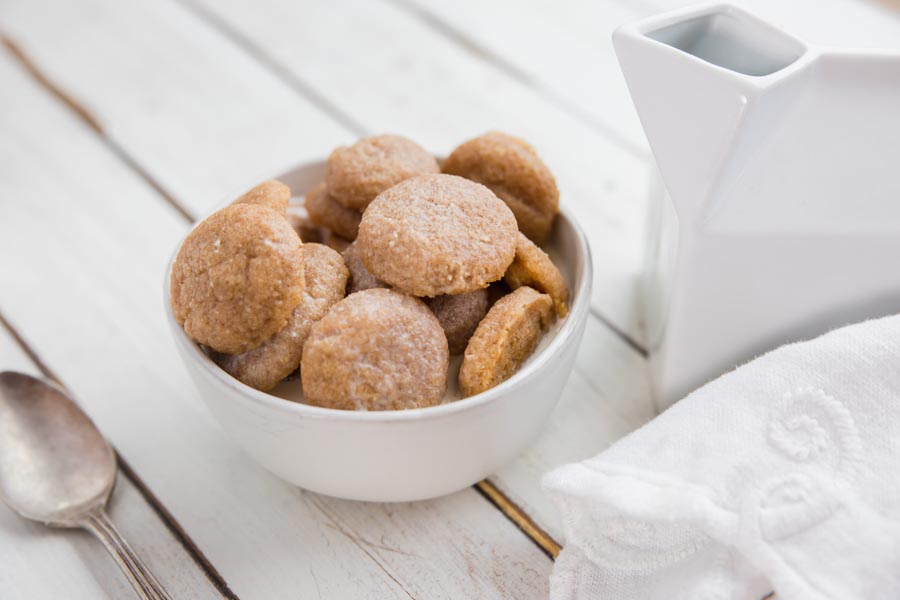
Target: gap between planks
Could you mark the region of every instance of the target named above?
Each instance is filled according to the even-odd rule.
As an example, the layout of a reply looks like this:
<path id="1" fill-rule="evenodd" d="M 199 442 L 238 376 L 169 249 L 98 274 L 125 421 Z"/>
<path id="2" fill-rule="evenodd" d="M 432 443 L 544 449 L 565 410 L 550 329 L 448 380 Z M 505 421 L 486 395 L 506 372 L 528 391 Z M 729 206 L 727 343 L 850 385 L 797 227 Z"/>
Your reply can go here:
<path id="1" fill-rule="evenodd" d="M 633 157 L 644 160 L 648 157 L 647 150 L 633 142 L 617 131 L 580 108 L 563 96 L 544 86 L 510 62 L 484 46 L 465 32 L 442 19 L 424 7 L 416 5 L 409 0 L 385 0 L 414 17 L 438 34 L 444 37 L 479 59 L 487 62 L 545 98 L 563 111 L 574 117 L 603 135 Z"/>
<path id="2" fill-rule="evenodd" d="M 194 217 L 160 184 L 156 181 L 120 146 L 109 136 L 104 131 L 99 121 L 77 101 L 66 93 L 45 75 L 16 43 L 6 35 L 0 34 L 0 40 L 4 46 L 37 83 L 71 110 L 101 139 L 114 154 L 151 187 L 184 218 L 192 221 Z"/>
<path id="3" fill-rule="evenodd" d="M 555 561 L 561 550 L 561 545 L 549 534 L 543 529 L 523 510 L 494 485 L 490 480 L 486 479 L 475 484 L 475 489 L 500 511 L 527 536 L 551 559 Z"/>
<path id="4" fill-rule="evenodd" d="M 229 600 L 240 600 L 238 596 L 232 591 L 225 580 L 159 499 L 115 448 L 113 448 L 120 471 L 135 487 L 145 501 L 174 537 L 182 546 L 195 563 L 222 596 Z M 62 381 L 24 339 L 13 325 L 0 312 L 0 327 L 6 330 L 20 348 L 43 376 L 61 388 L 68 389 Z"/>
<path id="5" fill-rule="evenodd" d="M 0 42 L 38 84 L 70 110 L 102 140 L 120 160 L 146 182 L 167 203 L 190 224 L 196 218 L 185 208 L 126 151 L 105 133 L 98 119 L 45 75 L 18 45 L 7 36 L 0 33 Z M 213 15 L 191 3 L 181 0 L 181 4 L 219 30 L 237 46 L 273 73 L 291 88 L 358 135 L 365 135 L 367 130 L 273 60 L 257 46 Z M 220 593 L 230 600 L 240 600 L 221 575 L 159 499 L 121 455 L 116 451 L 118 463 L 123 473 Z M 472 486 L 553 561 L 561 551 L 561 545 L 543 529 L 520 507 L 490 481 L 485 479 Z M 429 26 L 469 52 L 501 69 L 569 111 L 575 110 L 562 100 L 541 88 L 514 67 L 481 47 L 461 33 L 441 22 L 425 10 L 411 5 L 405 0 L 391 0 L 394 4 L 415 15 Z M 23 351 L 45 377 L 66 388 L 61 381 L 25 341 L 16 329 L 0 314 L 0 326 L 6 329 Z M 645 357 L 648 350 L 600 314 L 592 310 L 591 314 L 636 352 Z M 579 111 L 575 116 L 599 129 L 627 151 L 643 157 L 643 152 L 607 128 Z M 775 594 L 771 593 L 761 600 L 776 600 Z"/>
<path id="6" fill-rule="evenodd" d="M 386 0 L 420 20 L 427 26 L 479 59 L 489 63 L 519 82 L 547 98 L 580 120 L 593 126 L 624 150 L 641 159 L 648 157 L 645 151 L 602 123 L 572 106 L 564 99 L 553 94 L 537 84 L 532 78 L 507 61 L 484 48 L 475 41 L 450 26 L 423 8 L 414 5 L 408 0 Z M 373 135 L 371 131 L 317 92 L 307 83 L 289 70 L 251 39 L 239 31 L 213 12 L 191 0 L 176 0 L 179 4 L 219 32 L 285 84 L 358 136 Z M 605 325 L 611 332 L 644 358 L 649 355 L 646 347 L 592 307 L 591 314 Z M 87 114 L 84 109 L 75 105 L 76 112 Z"/>
<path id="7" fill-rule="evenodd" d="M 122 148 L 105 133 L 98 120 L 90 112 L 47 77 L 16 43 L 7 36 L 0 34 L 2 44 L 38 84 L 70 110 L 96 134 L 113 152 L 119 159 L 143 179 L 190 224 L 196 219 Z M 225 598 L 238 600 L 238 598 L 212 564 L 155 494 L 149 488 L 139 476 L 117 452 L 119 463 L 124 475 L 128 477 L 155 512 Z M 552 559 L 558 555 L 561 545 L 535 523 L 524 511 L 488 480 L 484 480 L 472 486 L 496 508 L 533 543 Z M 7 330 L 44 376 L 61 386 L 66 387 L 25 341 L 13 326 L 0 313 L 0 325 Z M 614 330 L 615 335 L 625 335 Z M 630 345 L 634 342 L 625 340 Z"/>
<path id="8" fill-rule="evenodd" d="M 294 74 L 287 68 L 268 54 L 255 42 L 230 25 L 226 21 L 203 6 L 189 0 L 174 0 L 177 4 L 203 21 L 223 36 L 294 91 L 357 136 L 364 137 L 374 133 L 314 89 L 310 84 Z"/>

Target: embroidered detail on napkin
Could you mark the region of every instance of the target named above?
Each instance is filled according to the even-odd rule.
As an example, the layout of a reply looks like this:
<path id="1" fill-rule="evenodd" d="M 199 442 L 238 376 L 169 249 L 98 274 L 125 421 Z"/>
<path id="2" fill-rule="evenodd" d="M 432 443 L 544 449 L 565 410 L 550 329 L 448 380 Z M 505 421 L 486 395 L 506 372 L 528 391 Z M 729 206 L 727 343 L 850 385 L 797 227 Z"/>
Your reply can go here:
<path id="1" fill-rule="evenodd" d="M 900 599 L 900 342 L 899 316 L 849 326 L 808 342 L 784 346 L 704 386 L 604 452 L 584 462 L 561 467 L 544 477 L 544 488 L 560 509 L 566 540 L 551 577 L 551 597 L 555 600 L 614 598 L 618 600 L 707 600 L 758 599 L 773 589 L 784 600 Z"/>

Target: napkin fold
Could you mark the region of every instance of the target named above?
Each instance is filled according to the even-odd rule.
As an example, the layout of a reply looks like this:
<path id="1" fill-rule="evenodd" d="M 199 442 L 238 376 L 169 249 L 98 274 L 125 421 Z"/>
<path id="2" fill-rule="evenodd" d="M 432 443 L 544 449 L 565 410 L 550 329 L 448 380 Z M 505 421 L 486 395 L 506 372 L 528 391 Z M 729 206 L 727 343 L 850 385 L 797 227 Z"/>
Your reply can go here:
<path id="1" fill-rule="evenodd" d="M 543 485 L 562 515 L 566 543 L 551 576 L 552 599 L 677 600 L 758 600 L 774 588 L 780 600 L 886 600 L 900 598 L 900 315 L 842 328 L 811 341 L 783 346 L 700 388 L 649 423 L 592 459 L 558 468 L 544 477 Z"/>

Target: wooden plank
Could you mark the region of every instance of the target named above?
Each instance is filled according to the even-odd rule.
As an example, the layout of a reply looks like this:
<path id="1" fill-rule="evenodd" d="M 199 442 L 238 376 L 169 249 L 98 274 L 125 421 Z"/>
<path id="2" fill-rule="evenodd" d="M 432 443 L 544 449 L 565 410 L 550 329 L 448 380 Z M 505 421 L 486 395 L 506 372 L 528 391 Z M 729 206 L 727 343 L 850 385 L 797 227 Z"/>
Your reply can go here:
<path id="1" fill-rule="evenodd" d="M 277 0 L 189 0 L 189 4 L 278 71 L 315 88 L 345 114 L 377 131 L 403 132 L 438 153 L 446 153 L 463 140 L 494 128 L 516 133 L 535 144 L 558 178 L 563 202 L 574 211 L 591 238 L 595 267 L 593 308 L 632 336 L 640 337 L 636 283 L 643 264 L 647 168 L 646 158 L 627 153 L 620 145 L 488 61 L 440 35 L 414 15 L 390 3 L 353 0 L 337 4 L 322 0 L 294 3 Z"/>
<path id="2" fill-rule="evenodd" d="M 649 386 L 646 360 L 601 323 L 592 319 L 588 324 L 574 371 L 548 426 L 536 444 L 516 460 L 490 477 L 490 481 L 541 528 L 560 544 L 563 540 L 562 527 L 555 509 L 540 488 L 540 479 L 543 474 L 560 465 L 586 459 L 604 450 L 613 442 L 637 428 L 653 417 L 654 411 Z"/>
<path id="3" fill-rule="evenodd" d="M 411 133 L 431 147 L 446 152 L 462 138 L 496 126 L 518 131 L 556 154 L 547 156 L 559 176 L 565 203 L 574 208 L 591 236 L 595 259 L 595 309 L 606 314 L 628 315 L 630 333 L 637 327 L 632 292 L 642 258 L 643 199 L 639 190 L 645 165 L 599 134 L 588 130 L 576 118 L 559 109 L 488 62 L 474 58 L 449 41 L 434 36 L 432 31 L 414 16 L 392 6 L 363 3 L 337 10 L 325 3 L 308 3 L 301 12 L 296 6 L 276 3 L 254 8 L 236 1 L 208 7 L 226 11 L 214 17 L 242 27 L 252 49 L 262 45 L 274 58 L 284 57 L 277 67 L 304 81 L 315 82 L 320 92 L 332 98 L 340 110 L 365 123 L 383 123 L 384 129 Z M 493 480 L 499 488 L 515 497 L 527 510 L 537 509 L 534 519 L 557 534 L 553 511 L 542 499 L 537 483 L 542 470 L 568 457 L 582 458 L 610 441 L 610 430 L 620 435 L 644 420 L 642 412 L 608 431 L 585 431 L 577 402 L 564 402 L 558 430 L 564 432 L 561 443 L 549 441 L 523 459 L 521 468 L 513 467 Z M 82 85 L 71 73 L 105 58 L 93 53 L 77 64 L 68 61 L 65 85 L 94 110 L 102 110 L 117 97 L 128 98 L 141 92 L 109 90 L 110 98 L 99 98 L 98 91 Z M 38 20 L 20 19 L 17 37 L 35 48 L 35 61 L 55 77 L 59 69 L 55 57 L 39 49 L 48 42 Z M 332 41 L 337 28 L 348 41 L 336 49 Z M 143 130 L 128 139 L 129 147 L 139 147 Z M 597 161 L 585 148 L 594 150 L 602 157 L 599 176 Z M 369 95 L 353 94 L 350 85 L 369 90 Z M 609 334 L 601 338 L 623 349 Z M 174 113 L 166 116 L 177 121 L 188 117 Z M 574 398 L 589 390 L 582 384 Z M 407 53 L 410 46 L 420 49 L 416 55 Z M 169 175 L 153 171 L 167 182 Z M 421 96 L 413 106 L 408 98 Z M 594 394 L 581 400 L 589 405 Z M 484 85 L 471 86 L 470 79 Z"/>
<path id="4" fill-rule="evenodd" d="M 236 192 L 260 178 L 283 171 L 301 161 L 318 157 L 328 148 L 351 139 L 353 134 L 322 109 L 303 97 L 188 12 L 170 2 L 87 0 L 77 3 L 27 0 L 6 2 L 0 8 L 4 32 L 76 103 L 91 114 L 115 147 L 145 169 L 148 175 L 195 216 L 201 215 L 227 195 Z"/>
<path id="5" fill-rule="evenodd" d="M 0 290 L 0 305 L 11 323 L 76 394 L 101 429 L 109 436 L 240 597 L 406 597 L 418 590 L 438 589 L 437 597 L 516 597 L 545 594 L 550 561 L 499 513 L 471 489 L 437 501 L 391 506 L 335 502 L 284 484 L 250 461 L 225 437 L 200 403 L 166 333 L 160 294 L 164 264 L 187 225 L 142 179 L 127 169 L 92 132 L 36 87 L 24 72 L 1 55 L 0 76 L 6 87 L 0 101 L 0 164 L 4 165 L 0 196 L 7 198 L 0 226 L 0 260 L 4 265 Z M 369 542 L 398 550 L 373 550 Z"/>
<path id="6" fill-rule="evenodd" d="M 647 144 L 629 96 L 611 44 L 611 32 L 618 26 L 659 11 L 692 4 L 695 0 L 649 0 L 638 3 L 620 0 L 574 0 L 550 5 L 540 0 L 495 0 L 489 3 L 467 0 L 448 3 L 437 0 L 400 0 L 401 4 L 410 8 L 441 33 L 458 39 L 488 56 L 499 65 L 562 106 L 569 108 L 600 127 L 609 129 L 628 144 L 646 150 Z M 869 2 L 805 0 L 789 3 L 766 0 L 739 0 L 735 3 L 781 23 L 793 33 L 810 42 L 865 47 L 900 47 L 900 12 Z"/>
<path id="7" fill-rule="evenodd" d="M 561 107 L 581 117 L 584 122 L 609 135 L 631 152 L 648 153 L 647 143 L 632 104 L 612 47 L 611 34 L 615 27 L 636 18 L 642 12 L 640 6 L 630 2 L 615 3 L 607 0 L 569 1 L 549 5 L 542 0 L 494 0 L 490 2 L 475 0 L 459 0 L 449 3 L 438 0 L 402 0 L 401 4 L 407 7 L 444 35 L 457 38 L 488 56 L 494 62 Z"/>
<path id="8" fill-rule="evenodd" d="M 36 598 L 60 598 L 92 600 L 100 598 L 127 598 L 134 593 L 100 543 L 82 531 L 51 529 L 20 517 L 4 506 L 0 506 L 0 564 L 0 589 L 4 598 L 28 600 Z M 109 508 L 110 515 L 122 533 L 173 597 L 186 597 L 202 599 L 223 597 L 157 515 L 131 482 L 120 474 Z M 38 376 L 42 375 L 7 329 L 0 324 L 0 369 L 20 371 Z"/>
<path id="9" fill-rule="evenodd" d="M 308 2 L 301 8 L 272 1 L 262 6 L 236 0 L 206 4 L 204 10 L 215 11 L 210 20 L 238 30 L 247 46 L 264 49 L 267 57 L 330 94 L 344 111 L 365 122 L 385 123 L 385 129 L 417 132 L 434 147 L 450 149 L 461 137 L 492 127 L 511 128 L 539 142 L 564 185 L 572 186 L 564 196 L 590 234 L 597 272 L 594 305 L 601 313 L 622 315 L 633 309 L 631 292 L 641 266 L 643 203 L 636 190 L 645 174 L 621 148 L 589 131 L 487 62 L 478 60 L 433 32 L 405 11 L 370 3 L 354 4 L 352 12 L 336 11 L 325 3 Z M 574 376 L 549 429 L 538 445 L 490 480 L 541 527 L 559 539 L 561 534 L 554 509 L 545 500 L 539 486 L 540 475 L 553 466 L 592 455 L 652 416 L 644 358 L 598 323 L 593 321 L 579 360 L 584 376 Z M 596 157 L 585 156 L 586 148 L 601 149 L 621 171 L 597 173 Z M 342 26 L 345 36 L 356 41 L 333 48 L 333 29 Z M 352 85 L 370 90 L 367 97 L 352 94 L 346 86 Z M 624 187 L 607 190 L 589 189 L 604 182 Z M 609 205 L 598 199 L 606 191 Z M 338 52 L 328 63 L 322 57 Z M 584 170 L 579 172 L 565 168 L 574 165 Z M 381 101 L 370 100 L 381 94 Z"/>
<path id="10" fill-rule="evenodd" d="M 300 4 L 269 0 L 265 3 L 233 0 L 206 6 L 278 61 L 271 70 L 286 74 L 330 100 L 332 112 L 383 130 L 406 133 L 442 154 L 464 139 L 494 127 L 517 132 L 536 144 L 557 174 L 564 199 L 591 234 L 596 267 L 594 308 L 631 336 L 640 337 L 636 285 L 644 254 L 645 161 L 623 152 L 621 146 L 497 68 L 440 37 L 416 17 L 392 5 L 364 2 L 334 5 L 322 0 Z M 37 66 L 90 113 L 114 143 L 137 162 L 159 185 L 196 216 L 225 195 L 301 160 L 322 156 L 352 135 L 210 29 L 170 3 L 136 3 L 90 0 L 90 11 L 68 3 L 52 8 L 57 16 L 49 21 L 40 2 L 14 2 L 2 12 L 7 31 Z"/>

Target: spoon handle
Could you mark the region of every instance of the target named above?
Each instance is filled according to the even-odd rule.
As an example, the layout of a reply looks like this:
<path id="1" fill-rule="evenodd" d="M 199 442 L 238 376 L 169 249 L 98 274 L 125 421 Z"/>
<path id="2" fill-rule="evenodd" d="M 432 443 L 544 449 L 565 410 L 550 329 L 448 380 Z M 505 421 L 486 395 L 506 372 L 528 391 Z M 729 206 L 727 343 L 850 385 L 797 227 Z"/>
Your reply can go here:
<path id="1" fill-rule="evenodd" d="M 101 509 L 94 514 L 89 515 L 81 525 L 97 537 L 103 544 L 127 578 L 141 600 L 171 600 L 170 596 L 124 539 L 115 527 L 104 510 Z"/>

